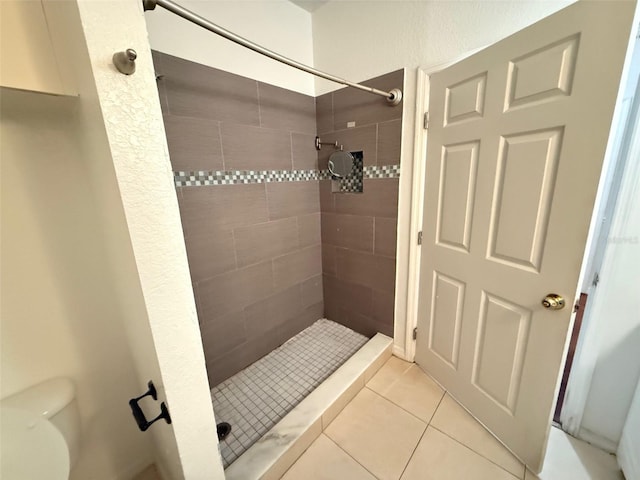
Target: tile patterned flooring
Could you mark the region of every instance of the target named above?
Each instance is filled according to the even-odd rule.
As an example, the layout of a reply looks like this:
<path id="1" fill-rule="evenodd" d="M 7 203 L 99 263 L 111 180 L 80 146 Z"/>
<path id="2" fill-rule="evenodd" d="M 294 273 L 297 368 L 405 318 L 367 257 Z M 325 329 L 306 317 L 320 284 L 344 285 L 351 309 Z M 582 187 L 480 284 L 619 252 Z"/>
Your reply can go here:
<path id="1" fill-rule="evenodd" d="M 321 319 L 295 336 L 284 344 L 264 357 L 211 390 L 216 422 L 229 422 L 232 426 L 232 431 L 225 441 L 219 443 L 225 469 L 259 439 L 362 346 L 368 341 L 366 337 L 332 321 Z"/>
<path id="2" fill-rule="evenodd" d="M 392 357 L 283 476 L 282 480 L 501 480 L 624 480 L 614 456 L 567 435 L 559 429 L 552 428 L 543 471 L 537 476 L 527 469 L 504 447 L 436 384 L 415 365 Z M 160 480 L 152 466 L 134 480 Z"/>
<path id="3" fill-rule="evenodd" d="M 283 476 L 281 480 L 331 480 L 338 479 L 361 480 L 580 480 L 617 480 L 622 479 L 614 457 L 569 436 L 557 429 L 553 428 L 544 470 L 539 477 L 533 474 L 454 400 L 415 365 L 392 357 L 335 419 L 324 432 Z"/>

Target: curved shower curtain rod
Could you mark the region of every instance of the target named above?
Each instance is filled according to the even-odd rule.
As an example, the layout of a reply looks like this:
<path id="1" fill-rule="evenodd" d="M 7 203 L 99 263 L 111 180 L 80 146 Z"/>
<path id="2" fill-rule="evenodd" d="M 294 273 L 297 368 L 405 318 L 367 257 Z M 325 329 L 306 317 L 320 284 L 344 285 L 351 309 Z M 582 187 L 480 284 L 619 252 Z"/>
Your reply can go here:
<path id="1" fill-rule="evenodd" d="M 265 48 L 233 33 L 211 22 L 191 11 L 177 4 L 170 0 L 142 0 L 144 11 L 153 10 L 158 5 L 181 17 L 229 40 L 282 63 L 322 78 L 367 92 L 385 97 L 390 105 L 398 105 L 402 99 L 402 91 L 396 87 L 390 91 L 384 91 L 352 82 L 310 67 Z"/>

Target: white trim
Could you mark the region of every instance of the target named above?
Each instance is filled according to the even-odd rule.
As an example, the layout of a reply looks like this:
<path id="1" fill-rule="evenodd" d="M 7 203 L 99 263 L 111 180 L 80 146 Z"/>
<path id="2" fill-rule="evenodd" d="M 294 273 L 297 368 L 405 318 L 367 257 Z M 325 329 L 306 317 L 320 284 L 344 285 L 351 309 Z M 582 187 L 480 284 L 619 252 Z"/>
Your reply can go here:
<path id="1" fill-rule="evenodd" d="M 425 174 L 427 131 L 424 127 L 424 114 L 428 111 L 429 103 L 429 76 L 468 57 L 485 48 L 486 46 L 465 53 L 451 61 L 425 68 L 418 68 L 416 78 L 414 123 L 413 128 L 413 155 L 410 173 L 406 162 L 401 164 L 401 179 L 410 177 L 411 190 L 410 195 L 410 205 L 406 206 L 399 203 L 398 243 L 400 247 L 401 235 L 400 220 L 409 222 L 408 234 L 409 238 L 408 253 L 398 251 L 397 272 L 396 282 L 399 286 L 398 279 L 404 277 L 407 281 L 405 296 L 402 300 L 406 304 L 404 325 L 400 326 L 399 321 L 401 291 L 396 288 L 396 327 L 394 333 L 394 354 L 408 361 L 414 362 L 416 343 L 413 339 L 413 330 L 417 325 L 420 275 L 421 249 L 417 244 L 417 235 L 422 228 L 423 214 Z M 404 146 L 406 137 L 402 137 Z M 408 87 L 405 83 L 405 93 Z M 405 116 L 403 123 L 408 120 Z M 398 339 L 402 335 L 402 342 Z"/>
<path id="2" fill-rule="evenodd" d="M 402 359 L 408 360 L 407 355 L 406 357 L 405 349 L 400 346 L 396 344 L 394 344 L 392 348 L 392 355 Z"/>
<path id="3" fill-rule="evenodd" d="M 617 453 L 618 463 L 622 470 L 626 479 L 631 480 L 636 480 L 640 479 L 640 459 L 637 453 L 630 450 L 633 447 L 629 443 L 622 441 L 619 446 Z"/>
<path id="4" fill-rule="evenodd" d="M 577 437 L 586 442 L 608 453 L 615 454 L 617 449 L 617 445 L 616 443 L 589 430 L 584 429 L 580 429 Z"/>
<path id="5" fill-rule="evenodd" d="M 410 216 L 412 208 L 411 198 L 412 168 L 412 152 L 410 147 L 414 132 L 413 118 L 415 105 L 413 98 L 415 87 L 414 77 L 408 75 L 405 68 L 403 89 L 405 93 L 402 115 L 402 127 L 401 150 L 400 173 L 398 199 L 398 210 L 396 240 L 397 249 L 396 260 L 395 296 L 394 315 L 394 341 L 393 354 L 403 359 L 410 360 L 405 356 L 406 318 L 407 277 L 406 275 L 409 258 L 410 236 Z"/>
<path id="6" fill-rule="evenodd" d="M 405 335 L 405 358 L 410 361 L 414 361 L 416 343 L 413 337 L 413 330 L 417 325 L 417 316 L 419 295 L 421 248 L 417 243 L 417 236 L 422 227 L 424 195 L 424 174 L 427 130 L 423 128 L 424 116 L 428 109 L 429 101 L 429 78 L 424 70 L 418 68 L 416 83 L 416 98 L 414 144 L 412 189 L 411 200 L 410 229 L 411 240 L 409 248 L 409 258 L 407 276 L 408 280 L 407 289 L 407 313 Z"/>
<path id="7" fill-rule="evenodd" d="M 618 464 L 621 468 L 625 476 L 629 480 L 640 480 L 640 457 L 637 453 L 640 449 L 640 382 L 639 380 L 625 424 L 617 452 Z"/>

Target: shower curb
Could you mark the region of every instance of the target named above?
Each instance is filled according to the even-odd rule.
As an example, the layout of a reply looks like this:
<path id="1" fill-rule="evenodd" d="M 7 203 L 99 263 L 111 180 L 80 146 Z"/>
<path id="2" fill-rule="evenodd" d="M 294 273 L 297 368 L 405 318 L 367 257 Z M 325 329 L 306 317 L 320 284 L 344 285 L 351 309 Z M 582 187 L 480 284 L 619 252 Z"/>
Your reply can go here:
<path id="1" fill-rule="evenodd" d="M 281 478 L 284 474 L 341 411 L 356 395 L 391 356 L 393 340 L 379 332 L 361 348 L 259 440 L 225 470 L 225 479 L 230 480 L 275 480 Z"/>

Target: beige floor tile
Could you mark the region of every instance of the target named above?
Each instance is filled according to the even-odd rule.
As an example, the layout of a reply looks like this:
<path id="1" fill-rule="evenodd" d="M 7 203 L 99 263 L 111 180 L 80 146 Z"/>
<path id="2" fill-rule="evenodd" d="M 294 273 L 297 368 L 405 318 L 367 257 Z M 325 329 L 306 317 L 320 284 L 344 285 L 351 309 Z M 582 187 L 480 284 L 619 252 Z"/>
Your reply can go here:
<path id="1" fill-rule="evenodd" d="M 406 469 L 401 480 L 514 480 L 515 477 L 498 466 L 459 443 L 432 427 L 428 427 L 426 432 L 419 444 Z"/>
<path id="2" fill-rule="evenodd" d="M 423 422 L 369 389 L 365 388 L 355 397 L 326 429 L 325 434 L 376 477 L 382 480 L 398 480 L 422 434 L 427 426 Z"/>
<path id="3" fill-rule="evenodd" d="M 449 395 L 445 395 L 436 412 L 430 424 L 486 458 L 497 464 L 521 479 L 524 475 L 524 465 L 511 453 Z"/>
<path id="4" fill-rule="evenodd" d="M 366 386 L 428 423 L 432 417 L 444 393 L 442 389 L 416 365 L 408 363 L 393 357 Z"/>
<path id="5" fill-rule="evenodd" d="M 550 433 L 548 447 L 542 471 L 538 476 L 527 469 L 525 480 L 555 480 L 559 479 L 582 480 L 624 480 L 624 476 L 620 470 L 615 457 L 587 443 L 570 436 L 558 428 L 552 427 Z"/>
<path id="6" fill-rule="evenodd" d="M 404 361 L 394 356 L 392 356 L 376 373 L 367 384 L 368 387 L 376 391 L 380 391 L 396 380 L 414 364 Z"/>
<path id="7" fill-rule="evenodd" d="M 318 438 L 287 472 L 282 478 L 282 480 L 334 480 L 338 479 L 353 480 L 375 480 L 375 477 L 346 453 L 324 434 Z"/>

